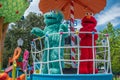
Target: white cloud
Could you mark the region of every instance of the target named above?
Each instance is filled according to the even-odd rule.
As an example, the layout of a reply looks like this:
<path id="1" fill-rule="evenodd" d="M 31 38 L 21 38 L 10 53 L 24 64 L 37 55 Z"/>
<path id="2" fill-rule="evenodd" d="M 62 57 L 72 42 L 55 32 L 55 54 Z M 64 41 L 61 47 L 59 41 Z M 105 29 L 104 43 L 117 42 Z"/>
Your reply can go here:
<path id="1" fill-rule="evenodd" d="M 24 16 L 26 16 L 30 13 L 29 12 L 41 13 L 38 7 L 38 4 L 40 0 L 33 0 L 30 4 L 29 8 L 26 10 Z"/>
<path id="2" fill-rule="evenodd" d="M 120 19 L 115 19 L 110 22 L 112 23 L 114 27 L 120 25 Z"/>
<path id="3" fill-rule="evenodd" d="M 117 4 L 111 7 L 111 8 L 106 11 L 104 11 L 104 13 L 98 15 L 97 17 L 98 25 L 103 25 L 109 22 L 113 22 L 111 23 L 115 26 L 119 24 L 120 24 L 120 22 L 115 20 L 117 19 L 116 18 L 120 17 L 120 5 Z"/>

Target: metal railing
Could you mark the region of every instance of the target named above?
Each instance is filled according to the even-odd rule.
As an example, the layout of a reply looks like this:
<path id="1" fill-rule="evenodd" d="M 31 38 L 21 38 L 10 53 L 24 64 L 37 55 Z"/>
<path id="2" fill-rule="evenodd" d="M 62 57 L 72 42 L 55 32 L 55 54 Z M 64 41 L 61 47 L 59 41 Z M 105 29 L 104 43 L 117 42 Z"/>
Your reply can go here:
<path id="1" fill-rule="evenodd" d="M 67 68 L 66 65 L 67 65 L 71 66 L 71 62 L 74 61 L 77 63 L 76 69 L 77 68 L 76 74 L 79 74 L 79 68 L 80 62 L 93 61 L 93 74 L 95 74 L 95 68 L 98 68 L 99 69 L 99 72 L 96 74 L 102 73 L 106 73 L 104 74 L 111 73 L 112 73 L 111 65 L 110 52 L 110 46 L 109 41 L 108 34 L 96 33 L 97 32 L 92 33 L 94 32 L 80 32 L 78 33 L 74 32 L 74 35 L 75 33 L 77 38 L 76 42 L 77 41 L 75 46 L 71 46 L 70 44 L 66 44 L 63 46 L 61 46 L 61 43 L 63 34 L 70 34 L 70 31 L 69 33 L 65 32 L 62 32 L 62 35 L 61 32 L 60 33 L 48 34 L 45 35 L 45 36 L 34 39 L 31 44 L 31 49 L 33 61 L 34 67 L 34 72 L 36 75 L 36 70 L 39 71 L 40 74 L 42 74 L 42 71 L 41 71 L 44 64 L 47 64 L 48 72 L 49 75 L 50 73 L 50 71 L 49 64 L 53 62 L 59 62 L 60 70 L 61 74 L 65 74 L 63 72 L 63 68 L 61 62 L 64 62 L 65 66 L 65 68 Z M 79 45 L 80 41 L 81 41 L 79 36 L 78 35 L 80 34 L 92 34 L 92 45 L 90 46 L 83 46 Z M 80 60 L 80 49 L 82 48 L 91 48 L 93 53 L 93 57 L 94 56 L 96 55 L 97 56 L 92 58 L 94 59 L 90 59 Z M 55 35 L 59 35 L 59 45 L 56 47 L 50 47 L 49 42 L 49 36 L 53 36 Z M 51 55 L 50 50 L 52 50 L 53 49 L 58 49 L 58 59 L 56 60 L 50 60 L 49 58 L 50 53 Z M 77 53 L 75 55 L 75 60 L 70 59 L 71 53 L 70 55 L 70 50 L 71 48 L 75 48 L 75 49 Z M 45 51 L 47 51 L 47 57 L 46 55 L 47 60 L 46 62 L 41 60 L 43 59 L 42 58 Z M 96 41 L 96 45 L 94 45 L 94 35 L 97 34 L 100 36 Z M 61 54 L 61 49 L 64 49 L 64 57 L 62 58 L 61 59 L 60 52 Z M 45 42 L 47 47 L 45 47 L 46 46 L 44 44 Z M 104 71 L 100 72 L 102 70 Z"/>

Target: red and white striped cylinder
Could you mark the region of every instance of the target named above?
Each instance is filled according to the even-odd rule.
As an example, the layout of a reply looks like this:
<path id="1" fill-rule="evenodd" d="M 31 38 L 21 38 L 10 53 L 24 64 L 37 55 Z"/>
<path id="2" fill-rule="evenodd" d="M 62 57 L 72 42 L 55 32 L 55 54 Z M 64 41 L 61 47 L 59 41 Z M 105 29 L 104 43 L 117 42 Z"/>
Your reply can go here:
<path id="1" fill-rule="evenodd" d="M 73 32 L 74 32 L 74 2 L 75 1 L 71 0 L 70 7 L 70 31 Z M 71 48 L 71 59 L 74 60 L 75 60 L 75 55 L 76 53 L 75 48 Z M 71 46 L 74 46 L 75 44 L 75 38 L 74 33 L 71 33 Z M 75 68 L 76 68 L 76 62 L 74 61 L 72 61 L 72 67 Z"/>

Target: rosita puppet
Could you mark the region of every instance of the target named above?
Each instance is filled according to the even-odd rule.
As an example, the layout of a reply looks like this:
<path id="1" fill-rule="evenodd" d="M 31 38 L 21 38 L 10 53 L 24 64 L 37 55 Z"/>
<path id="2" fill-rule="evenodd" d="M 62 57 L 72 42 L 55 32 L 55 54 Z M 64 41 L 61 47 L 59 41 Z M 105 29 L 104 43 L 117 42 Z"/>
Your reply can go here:
<path id="1" fill-rule="evenodd" d="M 89 13 L 87 13 L 87 14 L 82 20 L 81 25 L 82 23 L 82 29 L 81 27 L 80 32 L 84 32 L 85 33 L 80 33 L 79 36 L 81 38 L 80 45 L 81 46 L 80 51 L 81 51 L 80 56 L 80 60 L 89 60 L 87 59 L 92 60 L 93 60 L 93 54 L 94 52 L 94 56 L 96 53 L 96 49 L 94 48 L 93 50 L 92 46 L 94 43 L 94 47 L 96 45 L 95 40 L 97 40 L 98 36 L 99 35 L 95 33 L 97 32 L 95 28 L 97 23 L 96 19 Z M 95 70 L 95 74 L 96 72 L 97 74 L 98 70 L 94 68 L 93 67 L 93 61 L 87 61 L 83 62 L 80 62 L 79 69 L 79 73 L 82 74 L 89 74 L 93 73 L 93 68 Z M 93 37 L 93 42 L 92 40 Z M 94 57 L 95 59 L 95 55 Z M 89 33 L 90 32 L 92 33 Z"/>

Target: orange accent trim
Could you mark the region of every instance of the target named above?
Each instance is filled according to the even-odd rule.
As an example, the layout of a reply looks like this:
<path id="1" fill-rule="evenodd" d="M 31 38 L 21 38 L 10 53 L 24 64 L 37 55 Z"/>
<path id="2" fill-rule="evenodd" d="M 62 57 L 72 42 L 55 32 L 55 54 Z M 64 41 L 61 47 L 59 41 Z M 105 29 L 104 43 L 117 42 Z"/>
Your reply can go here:
<path id="1" fill-rule="evenodd" d="M 9 75 L 8 74 L 4 72 L 5 73 L 0 74 L 0 80 L 2 79 L 3 80 L 13 80 L 13 78 L 9 77 Z M 17 80 L 25 80 L 25 74 L 21 74 L 18 78 L 14 79 Z"/>
<path id="2" fill-rule="evenodd" d="M 13 61 L 18 59 L 20 55 L 21 51 L 21 49 L 22 48 L 18 47 L 14 50 Z"/>
<path id="3" fill-rule="evenodd" d="M 22 48 L 18 47 L 14 50 L 14 53 L 12 59 L 10 56 L 9 61 L 9 67 L 11 62 L 12 64 L 13 62 L 13 61 L 18 59 L 21 53 L 21 49 Z"/>

